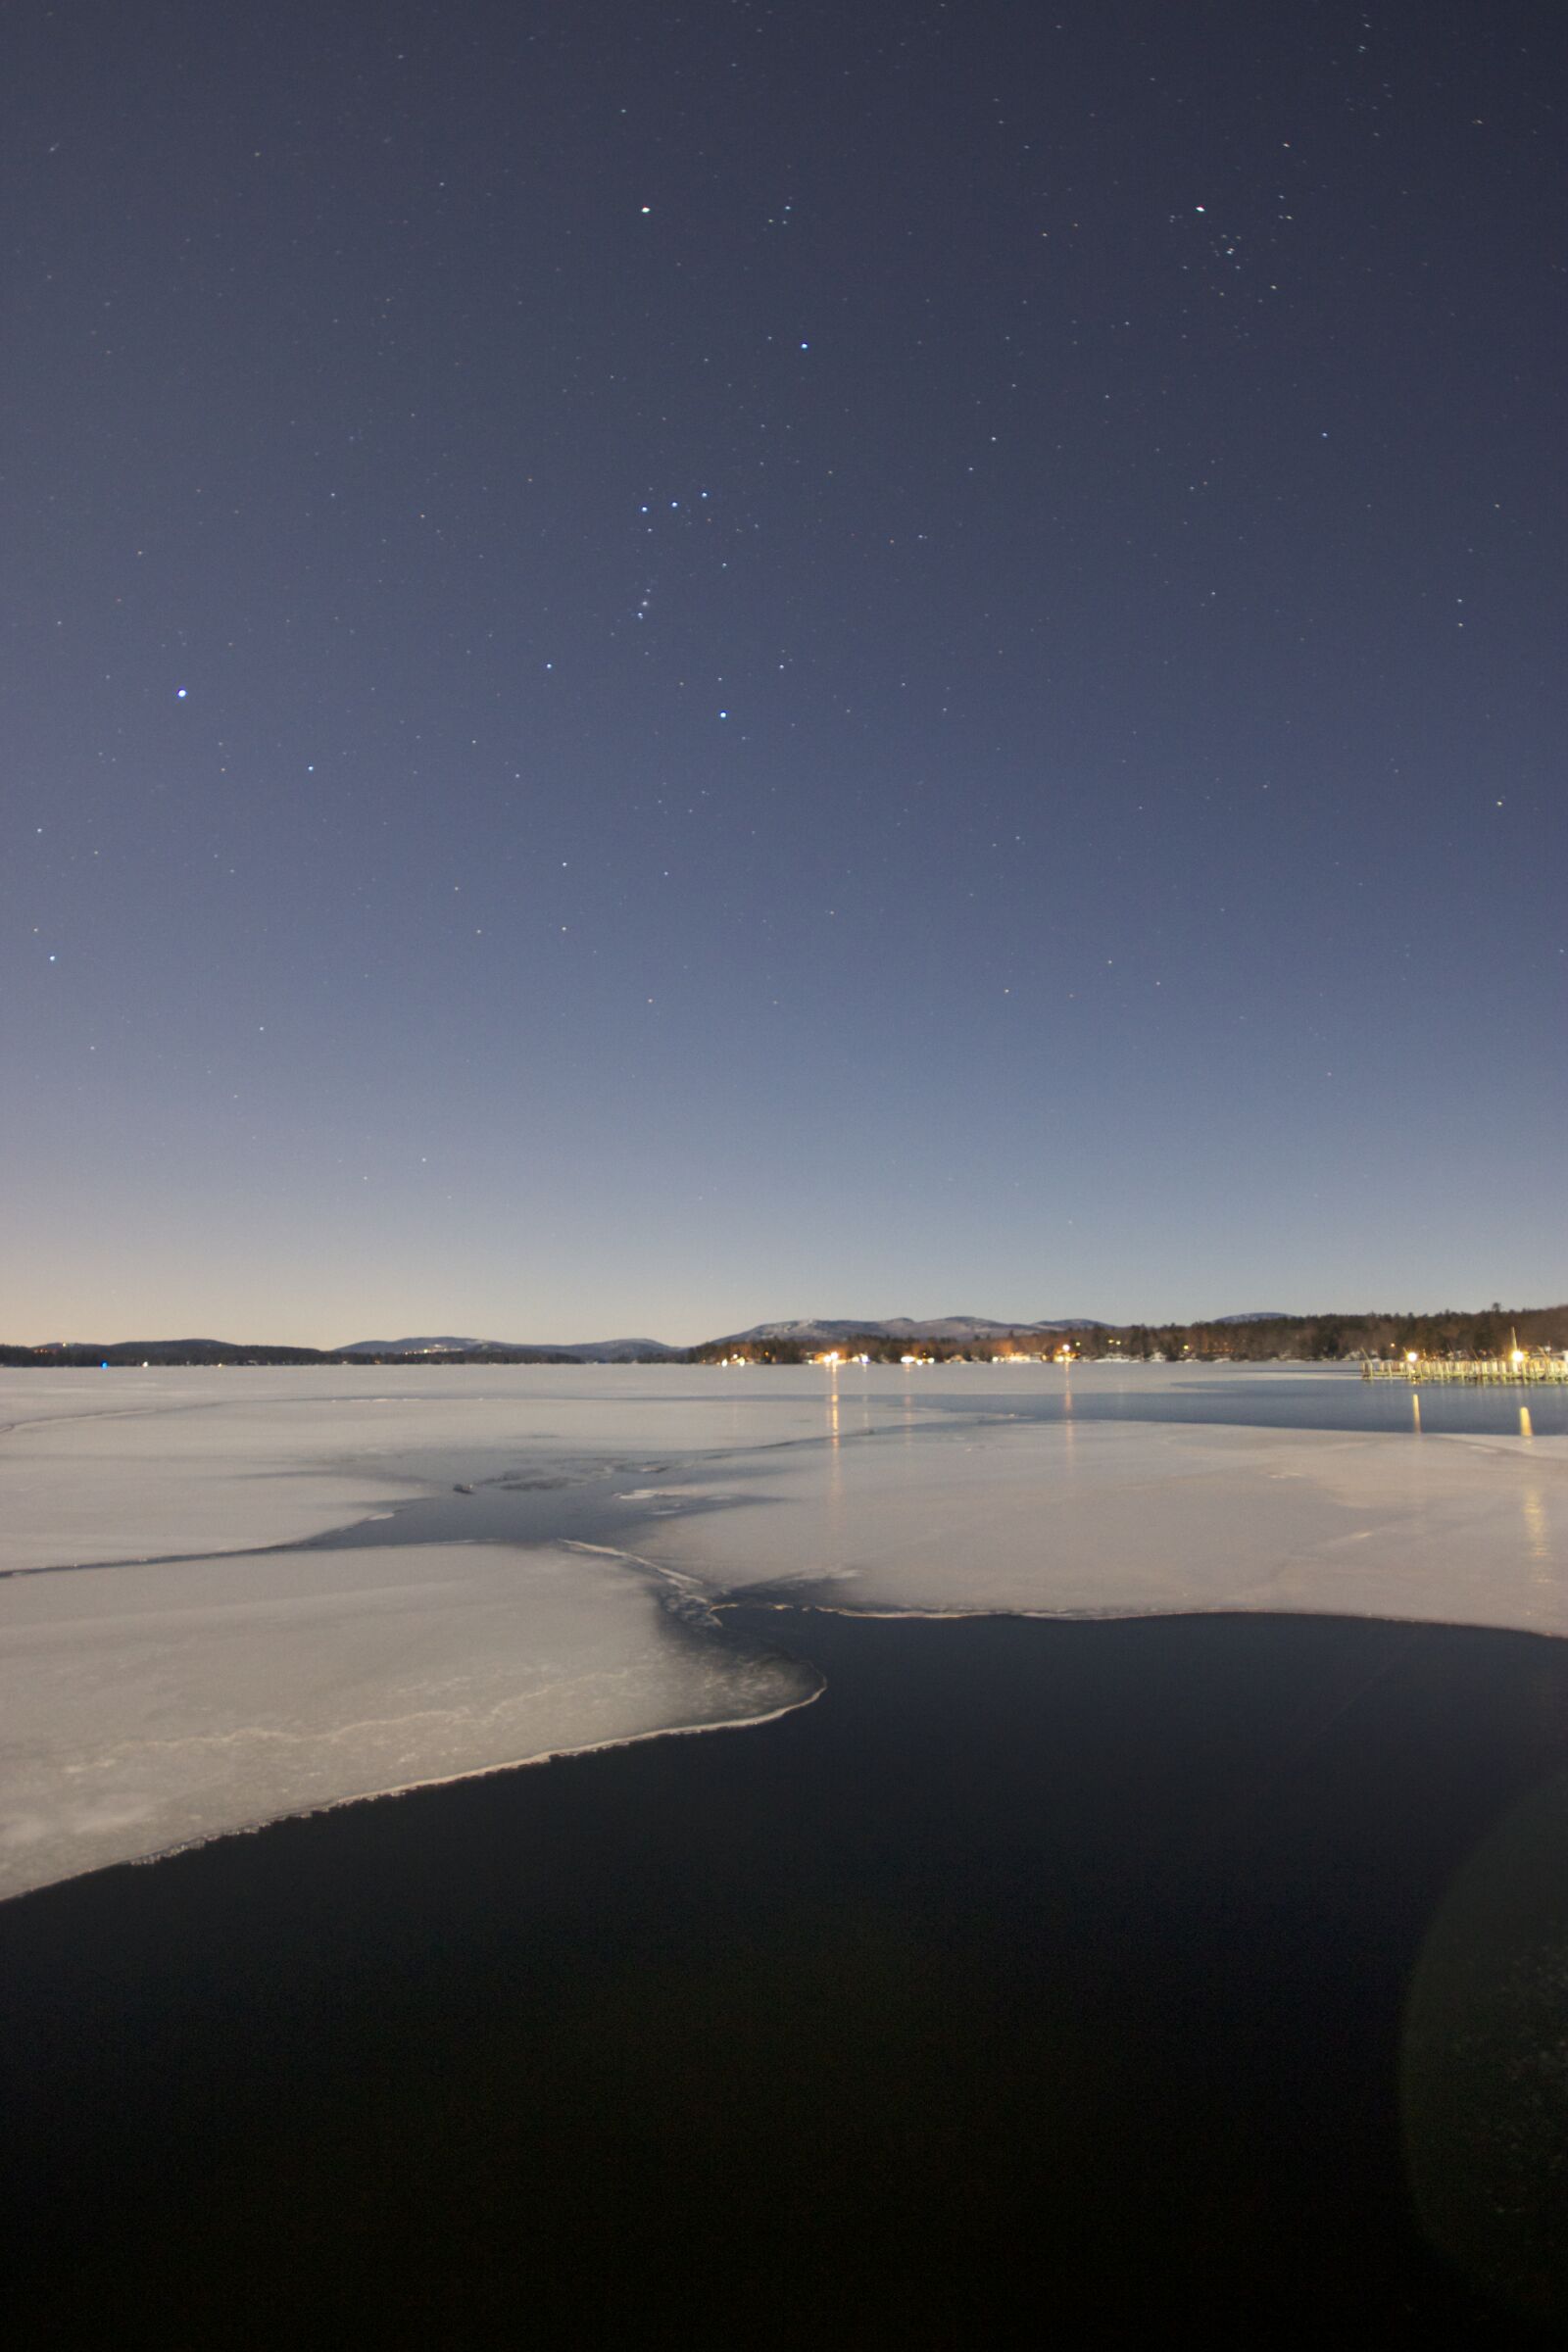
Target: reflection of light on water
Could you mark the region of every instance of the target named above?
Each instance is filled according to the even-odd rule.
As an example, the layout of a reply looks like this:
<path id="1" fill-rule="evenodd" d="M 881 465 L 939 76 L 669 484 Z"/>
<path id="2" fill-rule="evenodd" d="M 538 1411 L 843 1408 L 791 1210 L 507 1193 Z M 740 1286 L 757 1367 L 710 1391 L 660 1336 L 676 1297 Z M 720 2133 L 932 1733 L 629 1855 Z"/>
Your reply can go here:
<path id="1" fill-rule="evenodd" d="M 1537 1582 L 1550 1583 L 1548 1568 L 1550 1556 L 1546 1515 L 1542 1493 L 1534 1487 L 1528 1487 L 1521 1495 L 1521 1511 L 1525 1528 L 1527 1556 L 1538 1568 Z"/>
<path id="2" fill-rule="evenodd" d="M 1549 1586 L 1552 1581 L 1545 1506 L 1542 1492 L 1531 1485 L 1522 1492 L 1520 1505 L 1524 1525 L 1526 1556 L 1533 1566 L 1533 1583 Z M 1533 1426 L 1530 1408 L 1523 1404 L 1519 1408 L 1520 1437 L 1533 1442 Z"/>
<path id="3" fill-rule="evenodd" d="M 843 1466 L 841 1456 L 841 1408 L 837 1363 L 831 1364 L 827 1399 L 827 1475 L 825 1499 L 830 1525 L 836 1522 L 843 1501 Z"/>
<path id="4" fill-rule="evenodd" d="M 1531 1485 L 1521 1492 L 1520 1506 L 1524 1527 L 1526 1556 L 1535 1568 L 1533 1581 L 1538 1584 L 1550 1584 L 1550 1549 L 1545 1507 L 1542 1491 Z M 1522 1403 L 1519 1407 L 1519 1433 L 1522 1440 L 1533 1442 L 1533 1422 L 1530 1408 Z"/>
<path id="5" fill-rule="evenodd" d="M 1416 1434 L 1420 1434 L 1421 1430 L 1420 1391 L 1413 1391 L 1411 1396 L 1413 1423 L 1413 1427 Z"/>
<path id="6" fill-rule="evenodd" d="M 910 1380 L 906 1372 L 902 1394 L 901 1435 L 906 1445 L 912 1444 L 913 1422 L 913 1399 Z"/>

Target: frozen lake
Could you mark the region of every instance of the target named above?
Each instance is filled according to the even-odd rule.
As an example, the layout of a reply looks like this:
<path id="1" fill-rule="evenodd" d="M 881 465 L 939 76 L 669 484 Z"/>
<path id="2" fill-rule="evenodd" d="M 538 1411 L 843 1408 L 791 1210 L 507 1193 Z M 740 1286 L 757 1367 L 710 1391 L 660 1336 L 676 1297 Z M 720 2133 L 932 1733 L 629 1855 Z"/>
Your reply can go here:
<path id="1" fill-rule="evenodd" d="M 1096 1366 L 925 1369 L 229 1370 L 0 1374 L 0 1893 L 25 1889 L 317 1807 L 663 1732 L 764 1720 L 810 1700 L 821 1686 L 798 1628 L 789 1656 L 725 1623 L 725 1603 L 759 1601 L 886 1615 L 1152 1616 L 1234 1611 L 1354 1616 L 1568 1634 L 1568 1426 L 1562 1394 L 1388 1390 L 1342 1371 Z"/>

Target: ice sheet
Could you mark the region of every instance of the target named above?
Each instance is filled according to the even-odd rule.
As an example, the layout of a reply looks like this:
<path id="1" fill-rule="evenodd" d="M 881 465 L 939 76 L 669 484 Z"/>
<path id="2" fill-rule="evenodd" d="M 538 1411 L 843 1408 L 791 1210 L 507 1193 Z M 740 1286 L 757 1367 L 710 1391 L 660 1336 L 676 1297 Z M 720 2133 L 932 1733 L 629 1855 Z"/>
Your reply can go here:
<path id="1" fill-rule="evenodd" d="M 644 1454 L 784 1443 L 820 1434 L 820 1381 L 788 1391 L 701 1370 L 430 1371 L 316 1369 L 0 1373 L 0 1571 L 291 1544 L 387 1506 L 388 1500 L 516 1471 L 606 1468 L 620 1458 L 631 1472 Z"/>
<path id="2" fill-rule="evenodd" d="M 361 1371 L 333 1369 L 0 1376 L 0 1890 L 8 1892 L 317 1805 L 658 1731 L 766 1716 L 812 1693 L 811 1670 L 744 1648 L 705 1615 L 704 1598 L 769 1594 L 871 1611 L 1125 1614 L 1230 1608 L 1356 1613 L 1568 1632 L 1568 1439 L 1448 1439 L 1130 1420 L 1004 1418 L 1047 1373 L 645 1370 Z M 1153 1403 L 1190 1374 L 1105 1373 Z M 788 1634 L 808 1654 L 808 1625 Z"/>
<path id="3" fill-rule="evenodd" d="M 673 1618 L 662 1604 L 659 1581 L 616 1557 L 570 1548 L 451 1544 L 206 1559 L 15 1579 L 5 1585 L 0 1685 L 0 1894 L 347 1799 L 668 1730 L 764 1718 L 814 1694 L 809 1669 Z"/>
<path id="4" fill-rule="evenodd" d="M 1380 1616 L 1568 1633 L 1568 1439 L 1491 1440 L 1095 1422 L 969 1431 L 953 1426 L 839 1441 L 731 1469 L 697 1494 L 726 1507 L 648 1529 L 641 1548 L 736 1596 L 764 1590 L 862 1611 L 1129 1614 L 1232 1608 Z"/>

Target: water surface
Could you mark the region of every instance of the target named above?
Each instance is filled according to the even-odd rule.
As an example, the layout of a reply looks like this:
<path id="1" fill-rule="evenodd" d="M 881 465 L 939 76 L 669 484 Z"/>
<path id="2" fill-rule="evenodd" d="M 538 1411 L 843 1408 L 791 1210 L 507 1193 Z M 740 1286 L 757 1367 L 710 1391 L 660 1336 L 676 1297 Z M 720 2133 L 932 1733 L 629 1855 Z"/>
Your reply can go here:
<path id="1" fill-rule="evenodd" d="M 143 1868 L 107 1871 L 0 1909 L 8 2108 L 5 2207 L 21 2237 L 9 2277 L 25 2342 L 108 2340 L 131 2308 L 153 2313 L 164 2344 L 275 2343 L 306 2327 L 374 2343 L 639 2341 L 661 2328 L 682 2342 L 889 2339 L 943 2344 L 1201 2326 L 1215 2341 L 1413 2342 L 1440 2328 L 1485 2345 L 1536 2340 L 1507 2295 L 1554 2293 L 1549 2158 L 1493 2238 L 1480 2287 L 1426 2243 L 1407 2188 L 1398 2093 L 1411 1976 L 1455 1871 L 1501 1815 L 1562 1769 L 1568 1648 L 1520 1634 L 1228 1615 L 1102 1624 L 866 1622 L 758 1610 L 734 1613 L 736 1633 L 799 1645 L 828 1676 L 820 1701 L 766 1728 L 677 1738 L 297 1821 Z M 1495 2089 L 1470 2087 L 1455 2123 L 1428 2101 L 1418 2130 L 1463 2136 Z"/>

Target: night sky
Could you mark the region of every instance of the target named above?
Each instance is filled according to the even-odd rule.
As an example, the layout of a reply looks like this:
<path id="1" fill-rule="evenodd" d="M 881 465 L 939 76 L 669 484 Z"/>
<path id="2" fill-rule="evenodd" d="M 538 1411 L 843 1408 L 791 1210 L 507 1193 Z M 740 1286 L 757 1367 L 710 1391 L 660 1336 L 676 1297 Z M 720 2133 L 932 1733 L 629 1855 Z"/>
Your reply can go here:
<path id="1" fill-rule="evenodd" d="M 24 5 L 9 11 L 5 96 L 3 964 L 7 1340 L 210 1334 L 323 1345 L 418 1331 L 566 1342 L 634 1331 L 680 1342 L 789 1314 L 1161 1315 L 1540 1301 L 1566 1297 L 1564 669 L 1564 12 L 1556 1 L 1148 0 L 493 5 Z"/>

